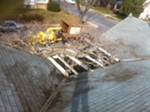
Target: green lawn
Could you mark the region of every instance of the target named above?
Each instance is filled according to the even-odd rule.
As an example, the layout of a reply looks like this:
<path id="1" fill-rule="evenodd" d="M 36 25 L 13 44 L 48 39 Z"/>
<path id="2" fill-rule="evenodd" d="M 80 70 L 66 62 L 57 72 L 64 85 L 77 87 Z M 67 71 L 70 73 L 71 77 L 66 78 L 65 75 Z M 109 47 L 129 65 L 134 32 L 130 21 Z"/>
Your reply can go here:
<path id="1" fill-rule="evenodd" d="M 39 9 L 32 9 L 20 8 L 15 10 L 14 10 L 12 14 L 8 17 L 4 19 L 8 19 L 13 20 L 20 22 L 30 22 L 34 21 L 46 23 L 55 24 L 60 23 L 62 19 L 76 21 L 78 22 L 79 20 L 80 19 L 76 16 L 66 12 L 67 11 L 62 10 L 59 12 L 53 12 L 45 10 Z M 113 19 L 117 21 L 120 21 L 124 19 L 125 17 L 115 14 L 114 12 L 108 9 L 101 7 L 92 7 L 92 9 L 101 14 L 105 16 L 106 17 Z"/>
<path id="2" fill-rule="evenodd" d="M 113 11 L 106 8 L 100 7 L 92 7 L 92 9 L 101 14 L 105 16 L 114 20 L 119 21 L 123 20 L 125 17 L 126 16 L 119 15 L 114 13 Z"/>
<path id="3" fill-rule="evenodd" d="M 110 10 L 102 7 L 92 7 L 93 10 L 94 8 L 94 10 L 99 12 L 103 14 L 114 14 L 113 11 Z"/>
<path id="4" fill-rule="evenodd" d="M 102 7 L 98 7 L 94 6 L 90 8 L 93 9 L 95 11 L 108 18 L 110 18 L 114 20 L 119 21 L 123 20 L 123 19 L 126 17 L 118 14 L 115 14 L 112 10 Z M 85 6 L 85 3 L 83 2 L 80 4 L 83 6 Z"/>
<path id="5" fill-rule="evenodd" d="M 46 23 L 55 24 L 60 23 L 62 19 L 75 21 L 79 21 L 79 18 L 76 16 L 66 12 L 67 11 L 62 10 L 59 12 L 53 12 L 45 10 L 39 9 L 28 9 L 22 8 L 14 10 L 12 14 L 8 17 L 4 19 L 8 19 L 15 20 L 21 22 L 30 22 L 34 21 Z"/>

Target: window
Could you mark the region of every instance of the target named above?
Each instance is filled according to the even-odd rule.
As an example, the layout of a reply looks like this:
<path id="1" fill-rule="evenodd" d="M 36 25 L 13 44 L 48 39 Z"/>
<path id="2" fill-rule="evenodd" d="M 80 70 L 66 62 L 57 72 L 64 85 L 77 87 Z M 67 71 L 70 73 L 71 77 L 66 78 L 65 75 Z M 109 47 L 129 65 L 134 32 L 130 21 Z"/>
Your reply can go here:
<path id="1" fill-rule="evenodd" d="M 3 25 L 4 27 L 8 27 L 9 25 L 9 23 L 4 23 Z"/>
<path id="2" fill-rule="evenodd" d="M 9 26 L 11 27 L 15 27 L 17 26 L 13 23 L 9 23 Z"/>

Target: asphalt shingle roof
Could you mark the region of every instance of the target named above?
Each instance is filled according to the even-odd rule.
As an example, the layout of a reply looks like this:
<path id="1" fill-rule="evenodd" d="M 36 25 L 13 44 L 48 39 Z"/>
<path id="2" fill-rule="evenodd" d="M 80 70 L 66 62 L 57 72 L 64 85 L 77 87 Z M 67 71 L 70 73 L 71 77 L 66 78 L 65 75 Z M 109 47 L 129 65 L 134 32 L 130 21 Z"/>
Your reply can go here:
<path id="1" fill-rule="evenodd" d="M 150 112 L 150 59 L 143 60 L 118 63 L 108 67 L 105 69 L 101 68 L 87 73 L 82 73 L 77 79 L 71 78 L 64 84 L 62 89 L 54 100 L 49 108 L 48 112 Z M 46 59 L 15 49 L 6 46 L 0 45 L 0 112 L 37 112 L 45 102 L 51 93 L 52 88 L 59 83 L 59 79 L 53 75 L 53 67 Z M 119 43 L 124 43 L 121 49 L 117 49 L 118 54 L 120 59 L 127 58 L 141 57 L 145 56 L 150 57 L 150 25 L 146 22 L 133 17 L 127 17 L 126 19 L 119 23 L 103 35 L 103 39 L 110 40 L 109 43 L 117 40 L 115 39 L 121 38 L 121 41 L 117 41 Z M 115 45 L 110 47 L 116 47 Z M 61 75 L 58 76 L 61 77 Z"/>
<path id="2" fill-rule="evenodd" d="M 2 45 L 0 45 L 0 112 L 35 112 L 39 111 L 42 106 L 46 101 L 57 84 L 59 84 L 59 79 L 58 79 L 53 71 L 54 70 L 54 66 L 49 63 L 49 61 L 41 57 L 33 55 L 30 54 L 10 47 Z"/>
<path id="3" fill-rule="evenodd" d="M 102 42 L 102 40 L 106 40 L 108 41 L 104 43 L 106 44 L 110 44 L 111 47 L 111 48 L 114 48 L 118 55 L 118 57 L 122 59 L 127 58 L 134 58 L 141 57 L 150 56 L 150 24 L 147 22 L 131 16 L 130 18 L 130 16 L 128 17 L 116 25 L 112 28 L 107 31 L 99 38 Z M 116 44 L 120 44 L 120 46 L 116 46 Z M 106 47 L 109 49 L 110 47 Z"/>
<path id="4" fill-rule="evenodd" d="M 105 69 L 98 69 L 93 72 L 85 73 L 81 74 L 77 79 L 70 79 L 64 86 L 60 92 L 60 93 L 52 104 L 48 112 L 150 112 L 150 68 L 149 70 L 150 64 L 150 59 L 147 60 L 137 61 L 119 63 L 108 67 Z"/>
<path id="5" fill-rule="evenodd" d="M 48 112 L 106 112 L 150 112 L 150 59 L 143 60 L 117 63 L 111 66 L 109 66 L 105 69 L 99 68 L 101 69 L 94 70 L 94 72 L 84 73 L 80 75 L 77 79 L 71 79 L 66 83 L 53 103 L 50 108 Z M 127 17 L 126 19 L 116 25 L 112 28 L 105 32 L 99 39 L 103 39 L 106 40 L 109 46 L 109 49 L 113 47 L 116 48 L 119 58 L 123 59 L 125 58 L 129 58 L 150 57 L 150 25 L 146 22 L 138 19 L 134 17 Z M 120 48 L 115 44 L 121 44 L 124 45 Z"/>

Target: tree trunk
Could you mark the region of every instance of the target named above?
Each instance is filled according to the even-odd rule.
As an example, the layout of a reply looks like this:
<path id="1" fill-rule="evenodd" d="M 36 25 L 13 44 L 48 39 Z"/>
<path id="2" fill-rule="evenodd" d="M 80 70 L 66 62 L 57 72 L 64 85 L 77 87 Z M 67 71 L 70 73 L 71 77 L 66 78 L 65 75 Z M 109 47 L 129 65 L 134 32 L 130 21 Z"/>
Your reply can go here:
<path id="1" fill-rule="evenodd" d="M 85 2 L 86 6 L 85 4 L 84 8 L 85 6 L 84 10 L 82 10 L 80 2 L 80 0 L 76 0 L 77 7 L 79 12 L 80 12 L 80 21 L 79 21 L 82 25 L 84 21 L 83 20 L 84 17 L 86 13 L 89 9 L 89 8 L 95 4 L 96 0 L 94 0 L 90 3 Z"/>
<path id="2" fill-rule="evenodd" d="M 83 20 L 86 12 L 85 12 L 81 14 L 80 15 L 80 19 L 79 23 L 82 24 L 84 23 L 84 20 Z"/>

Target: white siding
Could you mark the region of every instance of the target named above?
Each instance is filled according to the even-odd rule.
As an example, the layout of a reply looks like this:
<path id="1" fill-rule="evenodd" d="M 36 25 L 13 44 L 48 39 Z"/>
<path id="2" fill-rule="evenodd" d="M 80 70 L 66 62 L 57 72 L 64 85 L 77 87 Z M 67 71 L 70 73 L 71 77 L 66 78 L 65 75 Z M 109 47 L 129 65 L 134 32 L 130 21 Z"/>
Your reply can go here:
<path id="1" fill-rule="evenodd" d="M 36 0 L 36 3 L 48 3 L 48 0 Z"/>
<path id="2" fill-rule="evenodd" d="M 150 20 L 150 0 L 146 0 L 144 4 L 143 5 L 144 11 L 140 14 L 139 18 L 142 19 L 146 20 Z"/>

